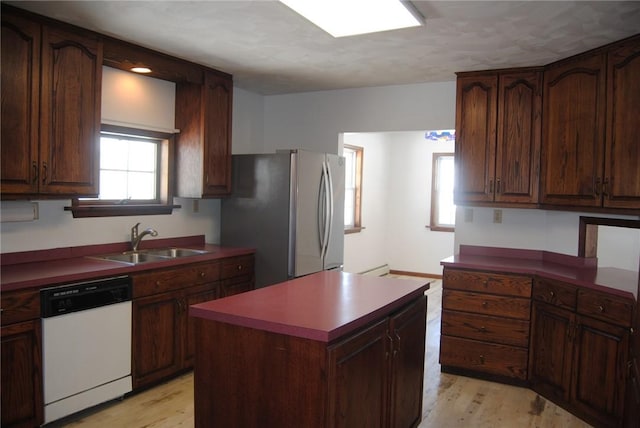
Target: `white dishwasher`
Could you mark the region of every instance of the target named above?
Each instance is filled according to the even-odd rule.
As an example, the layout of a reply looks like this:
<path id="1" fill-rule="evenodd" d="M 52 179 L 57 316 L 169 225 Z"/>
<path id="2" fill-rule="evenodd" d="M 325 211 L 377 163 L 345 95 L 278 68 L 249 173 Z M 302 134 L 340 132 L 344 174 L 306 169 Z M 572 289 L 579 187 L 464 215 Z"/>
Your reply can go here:
<path id="1" fill-rule="evenodd" d="M 131 290 L 130 279 L 126 276 L 117 277 L 47 288 L 41 291 L 43 348 L 43 377 L 45 412 L 45 424 L 76 412 L 121 396 L 132 390 L 131 369 Z"/>

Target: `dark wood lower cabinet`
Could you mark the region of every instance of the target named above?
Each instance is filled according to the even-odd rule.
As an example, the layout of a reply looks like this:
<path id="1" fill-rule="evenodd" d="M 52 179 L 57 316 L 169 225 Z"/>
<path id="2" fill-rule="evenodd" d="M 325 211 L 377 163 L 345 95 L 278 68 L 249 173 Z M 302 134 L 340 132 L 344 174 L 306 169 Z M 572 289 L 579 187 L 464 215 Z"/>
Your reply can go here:
<path id="1" fill-rule="evenodd" d="M 269 426 L 314 428 L 395 427 L 407 428 L 417 426 L 421 420 L 426 321 L 426 297 L 420 297 L 395 313 L 385 314 L 368 326 L 355 332 L 346 333 L 334 343 L 329 343 L 197 318 L 197 348 L 195 371 L 195 416 L 197 428 L 220 426 L 262 427 Z"/>
<path id="2" fill-rule="evenodd" d="M 41 324 L 39 319 L 2 326 L 1 341 L 1 386 L 2 390 L 1 399 L 1 427 L 26 427 L 31 428 L 39 425 L 44 422 L 44 409 L 42 384 Z"/>
<path id="3" fill-rule="evenodd" d="M 530 380 L 532 389 L 573 412 L 595 426 L 610 427 L 623 426 L 624 408 L 629 356 L 629 328 L 581 315 L 570 310 L 556 307 L 551 304 L 534 301 L 532 319 L 532 333 L 530 363 Z"/>

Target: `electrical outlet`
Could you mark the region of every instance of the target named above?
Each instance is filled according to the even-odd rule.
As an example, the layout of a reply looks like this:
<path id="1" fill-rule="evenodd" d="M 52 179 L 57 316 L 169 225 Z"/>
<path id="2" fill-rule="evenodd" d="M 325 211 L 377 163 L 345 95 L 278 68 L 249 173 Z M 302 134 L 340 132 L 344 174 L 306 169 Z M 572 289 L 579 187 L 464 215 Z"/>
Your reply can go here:
<path id="1" fill-rule="evenodd" d="M 199 200 L 197 199 L 193 199 L 192 209 L 193 213 L 198 213 L 199 211 Z"/>
<path id="2" fill-rule="evenodd" d="M 464 219 L 465 223 L 472 223 L 473 221 L 473 209 L 471 208 L 465 208 L 464 215 Z"/>
<path id="3" fill-rule="evenodd" d="M 493 214 L 493 223 L 499 224 L 502 223 L 502 210 L 500 209 L 494 209 Z"/>

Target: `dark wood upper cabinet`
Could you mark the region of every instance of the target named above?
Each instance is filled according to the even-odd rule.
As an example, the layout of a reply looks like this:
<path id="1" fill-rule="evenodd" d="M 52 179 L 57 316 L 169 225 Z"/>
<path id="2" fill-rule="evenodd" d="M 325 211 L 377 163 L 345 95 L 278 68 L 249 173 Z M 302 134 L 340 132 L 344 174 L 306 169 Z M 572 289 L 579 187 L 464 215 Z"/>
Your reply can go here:
<path id="1" fill-rule="evenodd" d="M 603 187 L 603 206 L 613 208 L 640 208 L 640 175 L 637 170 L 640 163 L 640 133 L 638 128 L 640 115 L 640 37 L 621 44 L 608 52 L 607 65 L 607 113 L 605 147 L 605 157 Z"/>
<path id="2" fill-rule="evenodd" d="M 176 125 L 180 130 L 177 141 L 177 196 L 201 198 L 229 195 L 231 188 L 231 120 L 233 85 L 231 76 L 206 70 L 204 74 L 204 83 L 178 82 L 176 89 Z"/>
<path id="3" fill-rule="evenodd" d="M 542 152 L 541 179 L 542 191 L 541 202 L 546 204 L 580 206 L 600 206 L 603 175 L 604 140 L 606 75 L 605 55 L 601 52 L 594 55 L 583 56 L 554 66 L 547 69 L 544 76 L 544 124 Z"/>
<path id="4" fill-rule="evenodd" d="M 459 73 L 457 83 L 456 140 L 456 202 L 461 204 L 474 203 L 536 204 L 538 196 L 539 157 L 541 124 L 541 72 L 535 69 L 529 70 L 525 69 L 517 71 L 474 73 Z"/>
<path id="5" fill-rule="evenodd" d="M 1 190 L 3 197 L 12 198 L 28 197 L 36 195 L 96 196 L 98 192 L 99 164 L 98 148 L 100 125 L 102 59 L 102 44 L 98 38 L 31 21 L 3 9 L 2 26 L 2 154 Z"/>
<path id="6" fill-rule="evenodd" d="M 468 202 L 488 202 L 493 201 L 493 180 L 495 165 L 496 122 L 497 108 L 497 93 L 498 77 L 496 72 L 484 75 L 459 76 L 457 80 L 456 103 L 455 182 L 455 191 L 454 195 L 456 203 L 461 204 Z"/>
<path id="7" fill-rule="evenodd" d="M 494 198 L 496 202 L 520 203 L 529 204 L 536 203 L 538 199 L 539 158 L 540 154 L 542 109 L 542 75 L 540 71 L 533 70 L 500 74 L 499 81 L 498 104 L 498 126 L 496 156 L 496 166 L 494 192 Z"/>

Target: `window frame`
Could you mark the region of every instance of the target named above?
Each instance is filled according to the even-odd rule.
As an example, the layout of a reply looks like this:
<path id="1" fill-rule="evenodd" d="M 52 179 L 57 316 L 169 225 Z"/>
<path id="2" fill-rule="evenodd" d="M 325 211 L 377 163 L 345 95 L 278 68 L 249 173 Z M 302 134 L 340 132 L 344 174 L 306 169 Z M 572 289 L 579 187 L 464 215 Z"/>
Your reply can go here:
<path id="1" fill-rule="evenodd" d="M 362 224 L 362 182 L 363 168 L 364 148 L 359 146 L 344 144 L 343 148 L 348 149 L 354 152 L 356 157 L 355 164 L 355 178 L 354 201 L 354 211 L 353 226 L 344 226 L 344 234 L 358 233 L 363 229 Z"/>
<path id="2" fill-rule="evenodd" d="M 174 166 L 175 134 L 143 129 L 126 127 L 106 124 L 101 124 L 100 138 L 104 133 L 131 137 L 142 140 L 149 138 L 163 141 L 158 141 L 157 168 L 157 199 L 151 200 L 84 200 L 80 198 L 73 198 L 71 206 L 64 209 L 72 212 L 74 218 L 146 215 L 152 215 L 171 214 L 174 208 L 178 208 L 182 206 L 173 204 L 174 186 Z M 100 150 L 99 145 L 95 150 Z"/>
<path id="3" fill-rule="evenodd" d="M 438 202 L 439 198 L 438 180 L 439 176 L 439 169 L 438 167 L 440 158 L 449 157 L 454 158 L 454 152 L 441 152 L 432 154 L 431 194 L 430 209 L 430 217 L 429 226 L 430 230 L 434 231 L 455 232 L 455 226 L 444 225 L 439 222 L 438 214 L 439 210 Z"/>

